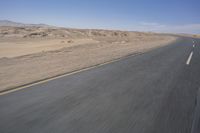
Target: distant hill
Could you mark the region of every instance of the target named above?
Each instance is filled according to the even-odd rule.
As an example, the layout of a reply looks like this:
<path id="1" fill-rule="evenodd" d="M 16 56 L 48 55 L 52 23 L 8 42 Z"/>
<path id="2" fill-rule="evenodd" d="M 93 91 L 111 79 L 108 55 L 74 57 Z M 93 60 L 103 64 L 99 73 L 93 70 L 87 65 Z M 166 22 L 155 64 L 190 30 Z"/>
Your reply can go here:
<path id="1" fill-rule="evenodd" d="M 11 21 L 7 20 L 0 20 L 0 26 L 5 26 L 18 27 L 55 27 L 53 26 L 52 26 L 44 24 L 27 24 L 16 22 Z"/>

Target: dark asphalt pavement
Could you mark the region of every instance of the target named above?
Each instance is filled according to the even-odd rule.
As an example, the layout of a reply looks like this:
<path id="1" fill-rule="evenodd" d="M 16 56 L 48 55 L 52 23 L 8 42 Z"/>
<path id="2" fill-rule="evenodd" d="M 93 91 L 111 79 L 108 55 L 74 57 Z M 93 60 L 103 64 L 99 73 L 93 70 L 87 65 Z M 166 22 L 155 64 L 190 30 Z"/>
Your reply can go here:
<path id="1" fill-rule="evenodd" d="M 112 63 L 68 76 L 54 80 L 18 91 L 0 96 L 0 133 L 190 133 L 195 121 L 199 121 L 196 107 L 198 103 L 197 93 L 200 86 L 200 40 L 189 38 L 180 38 L 176 43 L 141 54 Z M 185 64 L 192 50 L 193 54 L 189 65 Z M 193 47 L 193 39 L 195 42 L 195 47 Z"/>

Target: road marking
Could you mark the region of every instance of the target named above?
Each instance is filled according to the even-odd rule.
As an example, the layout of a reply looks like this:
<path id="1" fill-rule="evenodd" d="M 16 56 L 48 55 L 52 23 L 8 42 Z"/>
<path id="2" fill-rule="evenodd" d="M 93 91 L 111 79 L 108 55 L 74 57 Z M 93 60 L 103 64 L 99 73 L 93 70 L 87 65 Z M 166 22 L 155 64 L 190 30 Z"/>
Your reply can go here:
<path id="1" fill-rule="evenodd" d="M 191 52 L 186 63 L 188 66 L 190 64 L 193 54 L 193 52 Z"/>
<path id="2" fill-rule="evenodd" d="M 194 41 L 193 42 L 194 44 Z"/>
<path id="3" fill-rule="evenodd" d="M 11 93 L 17 91 L 30 87 L 41 84 L 57 79 L 61 79 L 60 78 L 72 75 L 78 73 L 92 69 L 98 67 L 108 64 L 115 62 L 120 60 L 121 59 L 117 59 L 112 61 L 111 61 L 100 64 L 86 68 L 72 72 L 71 72 L 64 74 L 56 76 L 46 79 L 44 79 L 40 81 L 36 81 L 35 83 L 31 83 L 27 85 L 23 85 L 23 86 L 8 90 L 4 92 L 0 92 L 0 96 L 3 95 Z"/>
<path id="4" fill-rule="evenodd" d="M 193 49 L 195 46 L 196 45 L 193 45 Z"/>
<path id="5" fill-rule="evenodd" d="M 109 64 L 125 59 L 130 58 L 128 57 L 133 57 L 137 55 L 143 54 L 145 52 L 140 52 L 132 54 L 122 57 L 109 61 L 99 64 L 89 67 L 81 69 L 82 70 L 78 70 L 71 72 L 59 75 L 45 79 L 42 79 L 38 81 L 32 82 L 34 83 L 29 83 L 29 84 L 16 87 L 12 88 L 8 90 L 3 91 L 1 92 L 0 90 L 0 96 L 4 95 L 17 91 L 30 87 L 41 84 L 57 79 L 59 79 L 63 77 L 69 76 L 74 74 L 86 71 L 91 69 L 96 68 Z"/>

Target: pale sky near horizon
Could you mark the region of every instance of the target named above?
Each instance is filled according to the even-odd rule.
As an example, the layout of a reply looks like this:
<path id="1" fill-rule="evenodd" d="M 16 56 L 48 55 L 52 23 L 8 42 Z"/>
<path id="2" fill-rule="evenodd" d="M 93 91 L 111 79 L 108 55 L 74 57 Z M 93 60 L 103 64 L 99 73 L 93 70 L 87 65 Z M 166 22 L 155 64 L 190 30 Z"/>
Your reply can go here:
<path id="1" fill-rule="evenodd" d="M 200 0 L 0 0 L 0 20 L 9 20 L 18 22 L 29 23 L 42 23 L 59 26 L 65 27 L 78 28 L 89 28 L 114 29 L 136 31 L 147 31 L 160 32 L 193 33 L 200 33 Z"/>

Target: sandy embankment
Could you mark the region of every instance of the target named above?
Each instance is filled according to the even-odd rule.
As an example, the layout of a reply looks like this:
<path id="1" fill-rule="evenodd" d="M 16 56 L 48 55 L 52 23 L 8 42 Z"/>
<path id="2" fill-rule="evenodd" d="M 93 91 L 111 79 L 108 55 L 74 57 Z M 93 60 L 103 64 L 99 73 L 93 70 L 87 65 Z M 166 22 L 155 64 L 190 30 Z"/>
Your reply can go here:
<path id="1" fill-rule="evenodd" d="M 158 47 L 166 45 L 176 40 L 176 38 L 171 36 L 150 33 L 128 32 L 116 31 L 94 30 L 84 30 L 66 29 L 30 28 L 23 28 L 1 27 L 0 34 L 0 91 L 6 90 L 15 87 L 25 84 L 57 75 L 80 69 L 102 63 L 118 58 L 128 55 L 133 53 L 142 52 Z"/>

